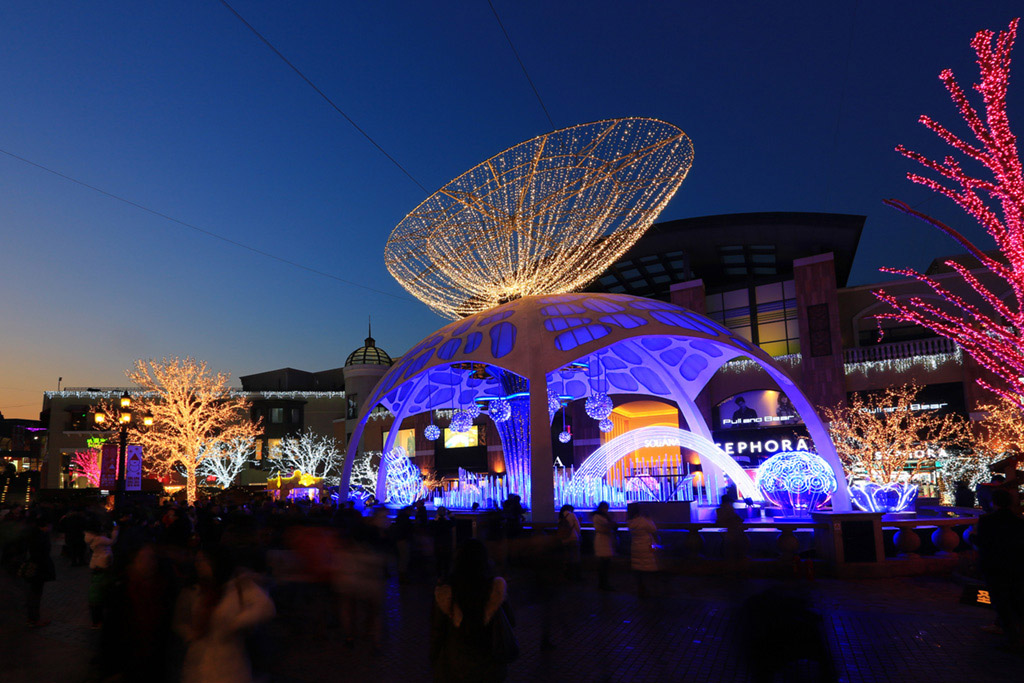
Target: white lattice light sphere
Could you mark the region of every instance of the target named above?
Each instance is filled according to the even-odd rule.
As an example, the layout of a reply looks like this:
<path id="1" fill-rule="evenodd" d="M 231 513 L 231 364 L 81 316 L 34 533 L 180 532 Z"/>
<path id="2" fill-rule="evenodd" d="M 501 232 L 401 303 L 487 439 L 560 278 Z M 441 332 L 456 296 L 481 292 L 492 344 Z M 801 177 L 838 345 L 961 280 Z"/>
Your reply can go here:
<path id="1" fill-rule="evenodd" d="M 493 421 L 497 423 L 504 422 L 511 418 L 512 410 L 511 404 L 507 399 L 499 398 L 490 402 L 489 413 Z"/>
<path id="2" fill-rule="evenodd" d="M 598 427 L 600 431 L 606 433 L 612 431 L 614 426 L 612 420 L 608 418 L 604 418 L 598 422 Z"/>
<path id="3" fill-rule="evenodd" d="M 549 419 L 553 418 L 556 413 L 561 409 L 561 400 L 558 394 L 553 389 L 548 389 L 547 393 L 548 397 L 548 405 Z"/>
<path id="4" fill-rule="evenodd" d="M 473 402 L 461 410 L 468 413 L 473 420 L 481 414 L 481 409 L 480 405 L 475 402 Z"/>
<path id="5" fill-rule="evenodd" d="M 585 401 L 585 410 L 588 416 L 596 420 L 603 420 L 609 417 L 614 407 L 613 402 L 609 395 L 605 393 L 595 393 Z"/>
<path id="6" fill-rule="evenodd" d="M 423 434 L 425 438 L 431 441 L 438 439 L 440 437 L 441 431 L 439 427 L 435 424 L 431 424 L 424 428 Z"/>
<path id="7" fill-rule="evenodd" d="M 780 452 L 762 463 L 758 468 L 755 482 L 764 498 L 782 509 L 803 512 L 819 509 L 827 502 L 838 487 L 836 479 L 829 465 L 817 454 L 805 451 Z"/>
<path id="8" fill-rule="evenodd" d="M 563 431 L 559 433 L 558 438 L 561 443 L 565 444 L 570 442 L 572 437 L 570 431 Z"/>

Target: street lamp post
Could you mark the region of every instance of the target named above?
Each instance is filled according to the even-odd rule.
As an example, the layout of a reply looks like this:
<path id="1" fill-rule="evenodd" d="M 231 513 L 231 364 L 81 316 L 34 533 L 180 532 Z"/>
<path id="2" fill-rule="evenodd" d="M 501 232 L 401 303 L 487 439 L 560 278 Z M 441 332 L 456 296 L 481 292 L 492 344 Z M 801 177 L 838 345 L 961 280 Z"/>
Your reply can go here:
<path id="1" fill-rule="evenodd" d="M 121 509 L 126 491 L 126 453 L 128 430 L 133 417 L 130 395 L 126 389 L 120 398 L 120 408 L 118 414 L 119 445 L 115 494 L 115 509 Z M 103 426 L 109 417 L 102 412 L 96 412 L 95 417 L 96 424 Z M 144 426 L 151 426 L 153 422 L 152 412 L 148 410 L 142 417 Z"/>

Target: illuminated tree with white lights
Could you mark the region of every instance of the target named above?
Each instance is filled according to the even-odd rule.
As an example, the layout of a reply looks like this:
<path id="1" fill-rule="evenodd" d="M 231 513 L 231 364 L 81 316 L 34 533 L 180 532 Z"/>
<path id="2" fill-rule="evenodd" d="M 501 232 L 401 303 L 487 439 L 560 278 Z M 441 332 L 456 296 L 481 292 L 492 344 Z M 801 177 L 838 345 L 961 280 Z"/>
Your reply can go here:
<path id="1" fill-rule="evenodd" d="M 871 481 L 881 484 L 901 481 L 905 476 L 913 477 L 928 465 L 942 449 L 962 445 L 968 437 L 965 422 L 953 413 L 937 417 L 934 412 L 914 409 L 921 387 L 911 384 L 865 395 L 853 393 L 847 405 L 824 409 L 837 452 L 846 466 L 848 475 L 864 474 Z"/>
<path id="2" fill-rule="evenodd" d="M 161 360 L 139 360 L 127 374 L 129 380 L 142 388 L 137 400 L 139 412 L 152 411 L 153 425 L 145 428 L 132 422 L 129 440 L 142 445 L 145 459 L 155 475 L 166 475 L 178 468 L 186 475 L 188 504 L 193 504 L 197 497 L 197 476 L 204 461 L 215 456 L 221 443 L 226 445 L 256 438 L 260 430 L 259 424 L 250 420 L 250 404 L 245 398 L 232 394 L 228 385 L 228 375 L 209 371 L 206 363 L 189 358 L 165 358 Z"/>
<path id="3" fill-rule="evenodd" d="M 240 438 L 229 442 L 219 441 L 209 444 L 203 444 L 200 448 L 204 452 L 197 472 L 200 477 L 215 477 L 217 484 L 223 488 L 229 487 L 252 460 L 255 453 L 255 440 L 251 438 Z"/>
<path id="4" fill-rule="evenodd" d="M 939 162 L 899 145 L 896 150 L 941 177 L 937 179 L 910 172 L 907 178 L 950 199 L 981 224 L 996 243 L 999 256 L 987 255 L 959 232 L 937 220 L 912 209 L 906 203 L 892 199 L 885 202 L 903 212 L 917 217 L 953 238 L 999 281 L 998 287 L 986 285 L 964 264 L 948 259 L 945 264 L 959 274 L 981 300 L 973 303 L 954 293 L 939 280 L 911 269 L 882 269 L 918 280 L 940 297 L 939 303 L 916 296 L 902 300 L 880 289 L 874 295 L 893 309 L 876 317 L 917 324 L 958 343 L 973 358 L 1002 381 L 1000 386 L 978 379 L 980 385 L 1024 408 L 1024 221 L 1024 175 L 1015 137 L 1010 129 L 1006 108 L 1011 53 L 1018 23 L 1015 18 L 1004 32 L 979 31 L 972 41 L 980 71 L 980 80 L 973 88 L 982 95 L 984 109 L 979 113 L 948 68 L 939 75 L 975 140 L 966 140 L 924 114 L 919 121 L 956 151 Z M 978 164 L 988 172 L 978 177 L 965 170 L 957 156 Z M 1001 296 L 1004 289 L 1013 293 L 1011 297 Z"/>
<path id="5" fill-rule="evenodd" d="M 343 460 L 337 442 L 332 438 L 325 436 L 319 436 L 309 430 L 296 437 L 284 439 L 280 442 L 280 458 L 279 465 L 286 474 L 290 474 L 296 470 L 317 477 L 326 478 L 332 476 Z"/>
<path id="6" fill-rule="evenodd" d="M 354 461 L 350 477 L 350 491 L 361 496 L 366 496 L 374 493 L 376 489 L 378 473 L 378 467 L 374 465 L 374 461 L 379 462 L 381 455 L 380 451 L 368 451 L 363 453 Z"/>

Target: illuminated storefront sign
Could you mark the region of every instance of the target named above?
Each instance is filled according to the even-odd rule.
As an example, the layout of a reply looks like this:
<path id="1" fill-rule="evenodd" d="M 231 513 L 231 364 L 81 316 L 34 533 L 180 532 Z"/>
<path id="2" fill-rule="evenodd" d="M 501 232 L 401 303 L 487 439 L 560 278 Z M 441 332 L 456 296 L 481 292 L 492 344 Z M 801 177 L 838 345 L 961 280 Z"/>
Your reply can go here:
<path id="1" fill-rule="evenodd" d="M 801 425 L 803 422 L 789 398 L 782 392 L 770 390 L 756 390 L 736 394 L 718 404 L 714 410 L 714 423 L 720 429 L 745 429 Z"/>

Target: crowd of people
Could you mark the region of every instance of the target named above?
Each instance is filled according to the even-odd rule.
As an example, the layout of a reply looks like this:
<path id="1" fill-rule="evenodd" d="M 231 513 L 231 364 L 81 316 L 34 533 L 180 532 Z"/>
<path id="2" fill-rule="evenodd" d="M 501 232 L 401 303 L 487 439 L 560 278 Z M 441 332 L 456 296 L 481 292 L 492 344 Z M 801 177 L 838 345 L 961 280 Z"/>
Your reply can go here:
<path id="1" fill-rule="evenodd" d="M 43 629 L 49 623 L 40 608 L 47 585 L 56 578 L 53 541 L 74 571 L 89 572 L 88 589 L 80 602 L 98 636 L 92 668 L 96 680 L 240 682 L 259 680 L 269 672 L 265 632 L 271 620 L 297 618 L 317 629 L 335 626 L 348 647 L 361 641 L 377 652 L 381 648 L 387 577 L 394 576 L 399 584 L 434 583 L 429 657 L 437 681 L 501 681 L 518 652 L 510 594 L 528 592 L 541 607 L 541 649 L 554 649 L 565 585 L 592 580 L 598 590 L 635 590 L 641 597 L 651 593 L 651 577 L 659 568 L 660 534 L 640 505 L 630 504 L 622 530 L 604 502 L 585 519 L 593 529 L 594 577 L 585 579 L 582 562 L 583 528 L 573 506 L 563 505 L 554 528 L 525 529 L 525 510 L 515 495 L 498 507 L 455 519 L 444 507 L 430 512 L 422 502 L 395 512 L 382 507 L 302 503 L 258 497 L 235 503 L 207 501 L 194 505 L 137 501 L 111 512 L 97 500 L 65 507 L 40 505 L 0 508 L 0 580 L 17 587 L 28 628 Z M 983 517 L 975 537 L 1003 630 L 1019 643 L 1022 620 L 1019 568 L 1024 560 L 1024 524 L 997 493 L 994 513 Z M 743 522 L 726 496 L 715 518 L 725 531 L 725 560 L 743 540 Z M 614 582 L 611 567 L 617 554 L 627 554 L 636 588 Z"/>

